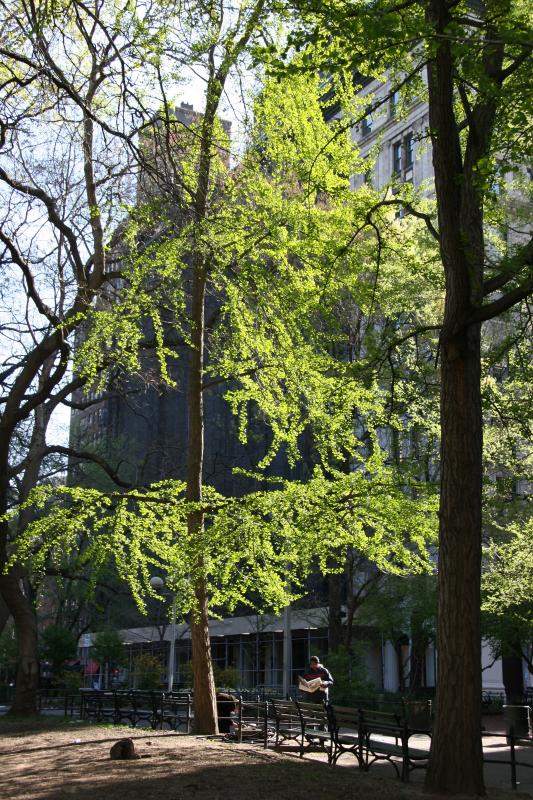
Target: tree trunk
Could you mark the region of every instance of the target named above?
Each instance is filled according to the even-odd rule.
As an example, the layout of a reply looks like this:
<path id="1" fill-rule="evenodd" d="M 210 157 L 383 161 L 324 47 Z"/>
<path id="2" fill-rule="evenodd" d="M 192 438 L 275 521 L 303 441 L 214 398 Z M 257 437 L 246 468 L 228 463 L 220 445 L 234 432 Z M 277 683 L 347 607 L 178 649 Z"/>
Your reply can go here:
<path id="1" fill-rule="evenodd" d="M 471 117 L 465 149 L 461 149 L 459 125 L 455 115 L 455 54 L 447 32 L 451 23 L 451 6 L 444 0 L 429 0 L 428 20 L 437 35 L 434 55 L 428 65 L 429 110 L 439 225 L 440 251 L 446 280 L 444 317 L 440 340 L 441 374 L 441 473 L 438 578 L 439 596 L 437 643 L 438 648 L 437 713 L 425 788 L 431 791 L 484 795 L 483 758 L 481 735 L 481 641 L 480 606 L 482 515 L 482 413 L 480 384 L 481 362 L 481 325 L 473 321 L 473 312 L 482 305 L 484 252 L 483 205 L 477 174 L 478 162 L 486 155 L 495 118 L 494 97 L 489 94 Z M 490 43 L 485 66 L 492 71 L 501 55 L 501 46 Z"/>
<path id="2" fill-rule="evenodd" d="M 523 661 L 521 653 L 521 643 L 517 641 L 515 647 L 516 654 L 507 653 L 502 656 L 502 677 L 507 701 L 511 703 L 516 702 L 522 703 L 524 692 L 523 667 Z"/>
<path id="3" fill-rule="evenodd" d="M 192 577 L 196 602 L 191 621 L 194 703 L 194 733 L 211 734 L 218 733 L 215 692 L 210 646 L 208 619 L 208 603 L 202 542 L 204 531 L 204 513 L 200 509 L 189 512 L 188 528 L 197 549 L 195 569 Z M 189 360 L 187 500 L 193 503 L 202 503 L 204 434 L 203 385 L 204 334 L 205 268 L 199 255 L 194 260 L 191 312 L 192 324 L 192 343 Z"/>
<path id="4" fill-rule="evenodd" d="M 199 582 L 196 587 L 197 613 L 192 617 L 191 624 L 194 697 L 194 712 L 193 731 L 197 734 L 218 734 L 218 721 L 216 711 L 216 701 L 209 635 L 207 598 L 204 585 Z"/>
<path id="5" fill-rule="evenodd" d="M 37 619 L 31 601 L 22 591 L 19 578 L 12 574 L 0 575 L 0 588 L 4 599 L 13 617 L 16 632 L 17 650 L 16 692 L 14 701 L 9 713 L 20 716 L 28 716 L 36 714 L 38 710 L 37 697 L 40 675 L 39 668 L 37 638 Z"/>
<path id="6" fill-rule="evenodd" d="M 191 347 L 189 353 L 187 498 L 190 503 L 202 503 L 204 436 L 203 375 L 204 371 L 206 271 L 203 255 L 196 251 L 193 255 L 191 313 Z M 204 512 L 199 509 L 189 512 L 188 528 L 197 549 L 193 580 L 196 606 L 193 610 L 191 622 L 194 698 L 194 733 L 218 734 L 215 691 L 210 646 L 208 619 L 208 603 L 202 539 L 204 534 Z M 200 221 L 206 206 L 198 215 Z M 203 167 L 208 170 L 208 161 Z"/>
<path id="7" fill-rule="evenodd" d="M 337 650 L 343 642 L 343 630 L 341 614 L 342 598 L 342 592 L 344 580 L 344 573 L 331 573 L 328 577 L 328 646 L 329 652 L 333 652 Z"/>
<path id="8" fill-rule="evenodd" d="M 443 347 L 442 362 L 442 403 L 441 487 L 439 580 L 437 715 L 425 788 L 476 795 L 484 795 L 481 731 L 481 642 L 480 619 L 481 529 L 481 465 L 482 435 L 480 389 L 480 326 L 471 326 L 459 341 Z"/>

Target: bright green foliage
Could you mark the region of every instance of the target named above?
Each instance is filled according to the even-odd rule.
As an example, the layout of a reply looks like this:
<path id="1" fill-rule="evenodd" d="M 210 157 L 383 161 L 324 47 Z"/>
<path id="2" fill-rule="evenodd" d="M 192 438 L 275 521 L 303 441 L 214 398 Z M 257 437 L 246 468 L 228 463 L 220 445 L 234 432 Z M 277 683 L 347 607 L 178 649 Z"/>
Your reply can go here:
<path id="1" fill-rule="evenodd" d="M 227 398 L 241 422 L 241 438 L 246 438 L 249 419 L 258 418 L 274 432 L 264 466 L 282 449 L 295 462 L 302 434 L 311 435 L 322 466 L 307 483 L 282 483 L 239 499 L 223 497 L 204 485 L 202 508 L 206 514 L 205 528 L 190 535 L 186 520 L 193 507 L 184 501 L 185 484 L 169 481 L 123 495 L 78 488 L 35 491 L 30 502 L 41 512 L 18 543 L 16 557 L 36 569 L 77 549 L 80 532 L 90 537 L 80 561 L 91 565 L 93 581 L 110 560 L 142 608 L 154 567 L 164 568 L 178 587 L 179 612 L 194 610 L 194 582 L 206 579 L 211 610 L 232 610 L 242 601 L 279 609 L 299 593 L 304 577 L 317 566 L 326 573 L 328 554 L 335 553 L 339 563 L 348 548 L 355 548 L 384 571 L 402 574 L 429 569 L 426 546 L 434 541 L 437 508 L 435 495 L 422 483 L 385 465 L 387 453 L 380 448 L 378 429 L 389 424 L 401 428 L 402 420 L 387 413 L 384 393 L 365 366 L 365 358 L 355 361 L 346 358 L 345 308 L 356 307 L 370 313 L 376 305 L 375 271 L 377 258 L 384 284 L 382 310 L 403 312 L 414 289 L 407 265 L 426 264 L 424 279 L 417 278 L 417 298 L 431 298 L 434 254 L 418 219 L 401 228 L 390 208 L 375 209 L 371 224 L 368 216 L 378 197 L 368 186 L 353 193 L 349 175 L 362 168 L 356 148 L 340 127 L 335 137 L 321 115 L 318 78 L 298 75 L 266 83 L 255 102 L 255 124 L 240 165 L 228 171 L 223 150 L 213 154 L 214 176 L 206 215 L 198 222 L 158 196 L 131 210 L 121 261 L 123 282 L 115 303 L 95 306 L 86 326 L 86 339 L 78 351 L 77 368 L 91 381 L 105 382 L 106 370 L 119 366 L 134 374 L 143 369 L 138 343 L 152 333 L 162 378 L 171 383 L 166 360 L 179 357 L 191 334 L 187 312 L 189 261 L 201 251 L 208 271 L 209 288 L 218 305 L 216 325 L 208 331 L 206 380 L 227 384 Z M 197 150 L 179 145 L 176 155 L 187 190 L 193 191 Z M 349 454 L 353 470 L 347 475 L 334 467 Z M 373 225 L 379 221 L 383 232 L 377 241 Z M 371 363 L 375 350 L 369 346 L 367 359 Z M 409 238 L 419 236 L 419 247 Z"/>
<path id="2" fill-rule="evenodd" d="M 139 343 L 148 329 L 153 337 L 161 374 L 168 383 L 173 382 L 165 365 L 170 357 L 180 357 L 191 336 L 186 312 L 188 264 L 194 254 L 202 253 L 208 263 L 210 284 L 220 306 L 216 326 L 208 332 L 208 379 L 230 385 L 226 396 L 241 421 L 241 439 L 245 439 L 249 415 L 259 415 L 271 428 L 274 434 L 266 465 L 284 445 L 292 462 L 298 457 L 298 438 L 309 429 L 324 464 L 357 450 L 353 421 L 355 409 L 370 431 L 384 419 L 383 395 L 371 377 L 362 377 L 363 360 L 352 364 L 345 358 L 346 336 L 343 306 L 356 305 L 364 314 L 376 310 L 375 261 L 381 269 L 380 313 L 403 313 L 415 291 L 419 304 L 440 302 L 435 290 L 435 254 L 417 219 L 401 227 L 394 218 L 394 209 L 375 210 L 372 222 L 384 229 L 378 244 L 367 216 L 378 197 L 368 186 L 353 193 L 349 176 L 363 169 L 356 148 L 340 127 L 336 137 L 323 119 L 319 102 L 320 86 L 316 78 L 296 76 L 279 81 L 268 80 L 255 103 L 255 124 L 247 149 L 238 167 L 229 172 L 222 157 L 213 157 L 214 174 L 209 213 L 202 223 L 172 220 L 172 211 L 159 199 L 132 210 L 127 235 L 128 247 L 121 264 L 126 283 L 117 302 L 105 309 L 96 308 L 85 341 L 78 351 L 78 369 L 91 380 L 105 381 L 105 363 L 139 373 Z M 196 163 L 195 147 L 180 149 L 180 168 L 189 188 Z M 135 246 L 141 233 L 155 228 L 164 213 L 170 216 L 157 238 L 145 248 Z M 179 349 L 171 347 L 172 339 L 180 341 Z"/>
<path id="3" fill-rule="evenodd" d="M 511 524 L 508 528 L 508 540 L 500 544 L 492 543 L 486 550 L 486 566 L 483 578 L 485 597 L 483 606 L 485 610 L 502 615 L 514 609 L 526 621 L 533 625 L 533 609 L 530 601 L 533 596 L 533 518 L 530 514 L 529 518 L 518 524 Z"/>
<path id="4" fill-rule="evenodd" d="M 19 560 L 30 559 L 33 570 L 76 549 L 79 533 L 86 532 L 91 542 L 81 557 L 93 565 L 93 580 L 110 560 L 122 579 L 128 583 L 139 606 L 144 607 L 143 597 L 153 593 L 148 582 L 155 566 L 167 569 L 170 586 L 177 591 L 178 612 L 184 614 L 195 609 L 192 590 L 199 562 L 205 571 L 213 611 L 220 609 L 231 611 L 242 601 L 279 610 L 297 595 L 304 578 L 317 564 L 324 573 L 328 571 L 327 556 L 331 552 L 342 554 L 350 547 L 355 547 L 385 572 L 402 574 L 429 570 L 427 547 L 434 541 L 437 507 L 435 493 L 426 494 L 425 485 L 411 485 L 418 494 L 414 499 L 404 492 L 394 471 L 382 466 L 372 475 L 358 471 L 326 478 L 320 471 L 307 483 L 289 482 L 239 498 L 225 498 L 206 487 L 205 506 L 207 525 L 201 536 L 188 534 L 186 520 L 190 505 L 184 499 L 183 484 L 170 481 L 152 486 L 149 491 L 123 495 L 110 495 L 91 490 L 61 488 L 35 493 L 32 502 L 47 513 L 30 525 L 17 550 Z"/>

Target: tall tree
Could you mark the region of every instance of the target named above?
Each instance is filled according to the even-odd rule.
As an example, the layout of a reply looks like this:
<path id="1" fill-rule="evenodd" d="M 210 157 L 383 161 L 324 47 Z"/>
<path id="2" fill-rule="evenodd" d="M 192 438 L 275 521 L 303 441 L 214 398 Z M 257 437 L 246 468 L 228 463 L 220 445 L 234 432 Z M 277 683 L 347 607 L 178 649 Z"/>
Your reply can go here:
<path id="1" fill-rule="evenodd" d="M 395 91 L 417 91 L 417 76 L 427 81 L 427 92 L 419 82 L 418 89 L 429 105 L 429 136 L 432 148 L 438 227 L 436 233 L 445 281 L 445 296 L 439 348 L 441 371 L 441 454 L 439 562 L 439 672 L 436 721 L 425 787 L 432 790 L 484 794 L 481 740 L 480 595 L 482 520 L 482 417 L 480 379 L 481 326 L 522 301 L 533 289 L 532 261 L 533 245 L 528 221 L 518 216 L 507 252 L 500 258 L 488 244 L 486 212 L 491 186 L 501 172 L 520 174 L 530 157 L 530 140 L 527 133 L 531 110 L 531 15 L 526 3 L 519 0 L 490 0 L 475 14 L 468 3 L 451 3 L 441 0 L 402 3 L 316 2 L 304 0 L 296 5 L 301 14 L 302 28 L 290 41 L 298 48 L 307 46 L 309 59 L 329 73 L 344 69 L 377 78 L 390 87 L 375 103 L 379 105 L 389 101 Z M 365 96 L 365 112 L 373 106 L 373 97 Z"/>
<path id="2" fill-rule="evenodd" d="M 381 393 L 373 381 L 359 381 L 358 366 L 332 354 L 339 335 L 337 312 L 339 295 L 368 295 L 364 276 L 375 255 L 375 240 L 362 234 L 357 251 L 344 246 L 352 238 L 354 218 L 365 228 L 369 203 L 376 203 L 371 189 L 351 193 L 349 176 L 359 165 L 357 154 L 347 136 L 325 149 L 331 133 L 320 112 L 318 79 L 296 78 L 267 82 L 258 96 L 249 144 L 235 169 L 229 169 L 227 132 L 215 114 L 207 131 L 205 113 L 195 117 L 184 131 L 165 103 L 146 145 L 159 159 L 156 191 L 131 209 L 121 259 L 122 292 L 104 315 L 98 308 L 88 321 L 77 354 L 79 368 L 90 381 L 98 381 L 118 347 L 130 369 L 142 370 L 135 344 L 147 319 L 151 319 L 164 374 L 169 360 L 185 350 L 189 416 L 188 470 L 184 482 L 172 481 L 121 495 L 77 488 L 55 492 L 69 501 L 50 505 L 51 489 L 34 493 L 31 499 L 44 513 L 19 541 L 18 559 L 31 558 L 35 569 L 60 546 L 61 554 L 77 545 L 80 527 L 94 532 L 85 556 L 96 567 L 112 555 L 122 578 L 128 580 L 141 603 L 152 564 L 167 570 L 182 612 L 192 614 L 195 721 L 197 732 L 215 732 L 216 720 L 208 630 L 209 610 L 231 609 L 243 601 L 282 606 L 316 563 L 327 572 L 327 554 L 353 547 L 387 571 L 425 568 L 425 545 L 432 528 L 432 497 L 414 500 L 406 495 L 394 469 L 386 468 L 375 430 L 382 414 Z M 330 468 L 346 450 L 353 452 L 353 472 L 317 474 L 306 484 L 281 482 L 281 490 L 254 493 L 242 499 L 221 497 L 206 482 L 202 466 L 204 395 L 211 387 L 225 385 L 244 437 L 249 418 L 259 417 L 273 432 L 263 467 L 282 449 L 294 461 L 303 432 L 312 430 L 318 458 Z M 209 169 L 201 217 L 195 203 L 205 161 Z M 366 420 L 365 443 L 359 439 L 353 425 L 353 408 Z M 178 192 L 165 194 L 165 171 L 174 167 Z M 200 325 L 203 340 L 195 338 Z"/>
<path id="3" fill-rule="evenodd" d="M 51 417 L 68 403 L 71 393 L 85 382 L 71 371 L 75 336 L 93 303 L 109 298 L 116 265 L 108 247 L 121 239 L 118 224 L 125 212 L 116 199 L 134 197 L 134 174 L 141 159 L 137 144 L 138 121 L 145 117 L 144 94 L 128 94 L 124 81 L 142 80 L 144 92 L 151 86 L 144 54 L 151 40 L 153 55 L 168 14 L 155 6 L 147 10 L 97 2 L 91 4 L 59 3 L 54 6 L 0 3 L 1 54 L 0 123 L 0 191 L 3 203 L 0 231 L 2 248 L 0 289 L 5 306 L 1 323 L 2 347 L 0 441 L 0 593 L 14 620 L 18 649 L 18 669 L 13 713 L 34 713 L 39 675 L 36 620 L 32 587 L 20 565 L 7 566 L 14 543 L 32 517 L 23 513 L 15 525 L 9 525 L 3 515 L 12 504 L 22 503 L 39 480 L 53 480 L 69 455 L 92 459 L 107 467 L 95 452 L 71 453 L 52 432 Z"/>

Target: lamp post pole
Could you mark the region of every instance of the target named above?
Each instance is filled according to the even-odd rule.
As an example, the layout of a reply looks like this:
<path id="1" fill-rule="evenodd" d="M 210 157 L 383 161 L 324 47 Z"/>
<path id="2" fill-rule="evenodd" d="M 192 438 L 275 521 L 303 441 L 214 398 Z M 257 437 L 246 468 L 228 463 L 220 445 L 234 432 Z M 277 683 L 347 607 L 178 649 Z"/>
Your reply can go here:
<path id="1" fill-rule="evenodd" d="M 284 699 L 288 697 L 291 685 L 292 657 L 292 643 L 291 620 L 291 608 L 288 604 L 284 609 L 283 616 L 283 686 L 282 690 Z"/>
<path id="2" fill-rule="evenodd" d="M 168 670 L 168 692 L 172 692 L 173 690 L 175 667 L 175 650 L 176 628 L 176 594 L 173 594 L 173 598 L 171 614 L 171 624 L 170 635 L 171 635 L 170 644 Z"/>

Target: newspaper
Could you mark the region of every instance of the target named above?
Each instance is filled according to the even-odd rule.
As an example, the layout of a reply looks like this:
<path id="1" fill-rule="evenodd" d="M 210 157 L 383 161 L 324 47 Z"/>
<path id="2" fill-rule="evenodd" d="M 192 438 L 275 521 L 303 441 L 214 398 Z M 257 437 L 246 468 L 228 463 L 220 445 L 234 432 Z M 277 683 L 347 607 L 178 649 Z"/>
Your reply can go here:
<path id="1" fill-rule="evenodd" d="M 322 679 L 318 677 L 308 681 L 304 677 L 299 676 L 298 680 L 299 684 L 299 689 L 304 692 L 313 693 L 322 688 Z"/>

